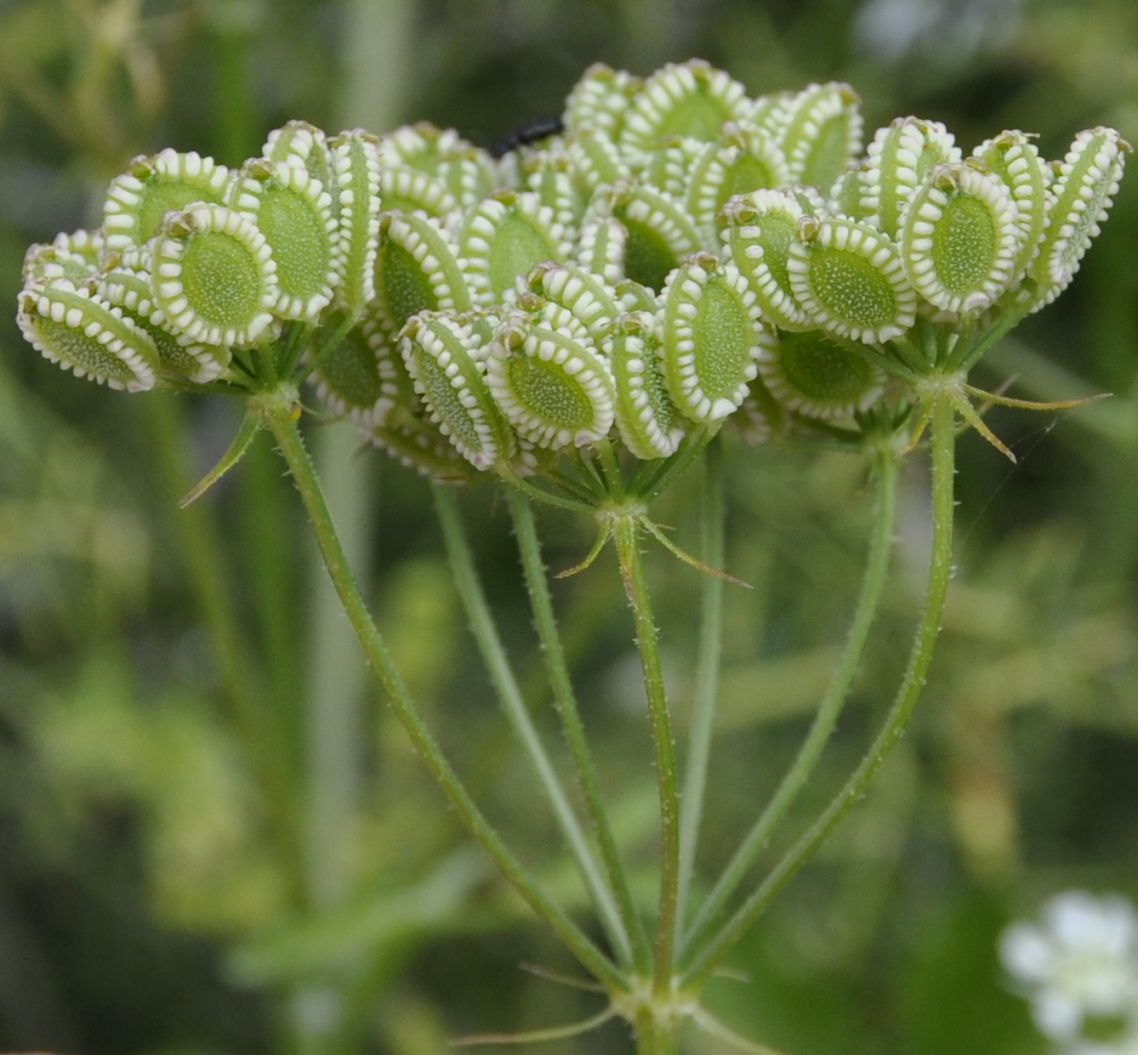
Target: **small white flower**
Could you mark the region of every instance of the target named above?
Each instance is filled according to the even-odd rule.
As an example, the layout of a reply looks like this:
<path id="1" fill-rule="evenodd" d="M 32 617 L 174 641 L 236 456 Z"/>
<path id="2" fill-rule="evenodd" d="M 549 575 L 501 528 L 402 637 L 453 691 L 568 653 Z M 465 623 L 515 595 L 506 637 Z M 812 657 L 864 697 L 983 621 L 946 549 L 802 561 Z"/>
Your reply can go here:
<path id="1" fill-rule="evenodd" d="M 1064 1045 L 1064 1055 L 1138 1055 L 1138 913 L 1129 902 L 1118 896 L 1097 897 L 1078 891 L 1057 895 L 1044 908 L 1040 924 L 1018 923 L 1005 930 L 1000 947 L 1003 964 L 1030 1002 L 1035 1021 L 1042 1034 Z M 1113 1035 L 1103 1037 L 1099 1030 L 1105 1024 Z"/>

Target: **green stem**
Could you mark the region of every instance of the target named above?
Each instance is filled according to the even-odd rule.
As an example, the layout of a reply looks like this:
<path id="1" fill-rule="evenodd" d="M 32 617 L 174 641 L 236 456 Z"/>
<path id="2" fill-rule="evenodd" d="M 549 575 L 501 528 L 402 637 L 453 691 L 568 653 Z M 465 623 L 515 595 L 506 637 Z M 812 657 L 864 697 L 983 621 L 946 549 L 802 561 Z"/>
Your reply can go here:
<path id="1" fill-rule="evenodd" d="M 677 926 L 681 927 L 693 876 L 703 809 L 718 686 L 722 643 L 722 618 L 724 581 L 717 576 L 705 575 L 702 584 L 701 622 L 696 666 L 692 721 L 686 761 L 680 820 L 680 851 Z M 713 442 L 707 450 L 701 511 L 703 562 L 714 568 L 723 568 L 725 550 L 724 539 L 725 505 L 721 443 Z"/>
<path id="2" fill-rule="evenodd" d="M 598 778 L 580 714 L 554 612 L 531 503 L 523 494 L 510 490 L 507 495 L 535 623 L 565 739 L 575 766 L 577 777 L 610 886 L 616 897 L 619 910 L 632 945 L 632 960 L 638 971 L 648 971 L 648 948 L 643 925 L 634 903 L 626 874 L 621 862 L 601 794 Z"/>
<path id="3" fill-rule="evenodd" d="M 864 796 L 882 765 L 903 734 L 922 691 L 935 646 L 952 571 L 952 547 L 954 508 L 955 412 L 947 393 L 939 392 L 932 396 L 931 419 L 932 477 L 932 521 L 933 533 L 927 591 L 905 674 L 889 714 L 868 753 L 829 806 L 707 946 L 697 954 L 685 977 L 685 984 L 696 992 L 708 981 L 722 959 L 759 918 L 790 879 L 810 859 L 852 807 Z"/>
<path id="4" fill-rule="evenodd" d="M 661 833 L 660 889 L 652 991 L 659 995 L 670 994 L 674 961 L 678 899 L 679 853 L 679 798 L 675 752 L 661 663 L 658 633 L 651 607 L 649 591 L 638 541 L 639 522 L 626 516 L 616 523 L 615 540 L 624 587 L 633 610 L 655 753 Z"/>
<path id="5" fill-rule="evenodd" d="M 453 489 L 433 482 L 432 493 L 454 581 L 480 652 L 507 718 L 523 746 L 551 805 L 558 825 L 574 857 L 601 921 L 621 961 L 628 964 L 632 956 L 629 936 L 620 911 L 596 861 L 592 850 L 529 713 L 498 632 L 472 556 Z"/>
<path id="6" fill-rule="evenodd" d="M 702 940 L 769 841 L 772 831 L 784 816 L 811 775 L 838 721 L 863 654 L 867 638 L 878 608 L 887 576 L 894 527 L 897 471 L 893 453 L 882 446 L 876 458 L 877 510 L 870 542 L 868 560 L 845 645 L 834 674 L 799 752 L 770 800 L 717 881 L 693 922 L 684 943 L 686 947 L 694 947 Z"/>
<path id="7" fill-rule="evenodd" d="M 644 1006 L 638 1012 L 633 1025 L 636 1039 L 636 1055 L 675 1055 L 678 1051 L 679 1023 L 672 1019 L 662 1019 L 653 1014 L 652 1006 Z"/>
<path id="8" fill-rule="evenodd" d="M 647 504 L 660 495 L 675 478 L 682 474 L 706 447 L 718 432 L 719 423 L 698 428 L 684 438 L 678 450 L 658 466 L 646 480 L 639 479 L 639 474 L 635 476 L 629 490 L 632 495 L 640 498 Z"/>
<path id="9" fill-rule="evenodd" d="M 408 734 L 422 761 L 447 797 L 459 819 L 489 855 L 507 881 L 588 971 L 613 991 L 624 985 L 620 972 L 579 927 L 540 890 L 473 801 L 424 722 L 392 660 L 384 641 L 372 620 L 349 567 L 303 440 L 292 416 L 293 400 L 278 397 L 279 402 L 264 408 L 266 425 L 272 432 L 304 504 L 323 557 L 330 581 L 394 712 Z"/>

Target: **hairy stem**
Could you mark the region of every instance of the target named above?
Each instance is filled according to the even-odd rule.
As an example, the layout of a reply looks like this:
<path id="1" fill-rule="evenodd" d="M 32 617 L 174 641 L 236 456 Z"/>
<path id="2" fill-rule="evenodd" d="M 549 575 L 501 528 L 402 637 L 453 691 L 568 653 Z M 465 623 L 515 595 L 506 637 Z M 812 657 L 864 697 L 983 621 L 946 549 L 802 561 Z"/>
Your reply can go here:
<path id="1" fill-rule="evenodd" d="M 631 941 L 633 964 L 641 973 L 648 970 L 648 948 L 643 926 L 633 900 L 626 873 L 622 865 L 602 798 L 597 774 L 585 732 L 555 617 L 531 503 L 523 494 L 510 490 L 507 496 L 535 623 L 565 739 L 570 751 L 609 884 L 615 894 L 622 921 Z"/>
<path id="2" fill-rule="evenodd" d="M 828 807 L 706 947 L 698 952 L 685 976 L 684 984 L 696 992 L 707 982 L 720 962 L 769 906 L 785 885 L 817 851 L 841 820 L 866 793 L 875 776 L 905 730 L 922 691 L 935 646 L 952 571 L 952 546 L 954 511 L 955 412 L 948 395 L 940 391 L 932 396 L 931 416 L 932 438 L 932 543 L 926 596 L 905 672 L 890 712 L 868 753 Z"/>
<path id="3" fill-rule="evenodd" d="M 539 781 L 552 807 L 557 823 L 575 859 L 603 926 L 620 958 L 627 964 L 631 959 L 631 947 L 625 923 L 609 888 L 526 706 L 496 626 L 474 563 L 453 490 L 435 482 L 432 487 L 435 506 L 455 584 L 480 652 L 507 718 L 526 751 Z"/>
<path id="4" fill-rule="evenodd" d="M 893 453 L 883 447 L 876 458 L 877 509 L 870 542 L 868 560 L 846 641 L 836 669 L 805 739 L 788 771 L 697 913 L 684 944 L 692 948 L 705 936 L 767 844 L 775 827 L 784 816 L 811 775 L 838 721 L 863 654 L 867 638 L 878 608 L 887 576 L 895 520 L 896 466 Z"/>
<path id="5" fill-rule="evenodd" d="M 618 521 L 615 530 L 616 547 L 625 590 L 633 610 L 655 753 L 661 830 L 660 886 L 653 980 L 653 992 L 661 995 L 670 993 L 674 960 L 678 898 L 679 852 L 679 798 L 675 752 L 660 656 L 659 639 L 652 611 L 648 586 L 639 545 L 639 523 L 626 516 Z"/>
<path id="6" fill-rule="evenodd" d="M 461 822 L 490 856 L 506 880 L 586 968 L 602 983 L 614 990 L 623 987 L 622 974 L 581 929 L 539 889 L 527 871 L 512 854 L 470 796 L 424 722 L 392 660 L 385 643 L 369 613 L 345 557 L 313 467 L 293 416 L 292 400 L 280 400 L 284 405 L 266 405 L 264 414 L 304 504 L 328 574 L 351 625 L 391 705 L 427 769 L 443 791 Z"/>

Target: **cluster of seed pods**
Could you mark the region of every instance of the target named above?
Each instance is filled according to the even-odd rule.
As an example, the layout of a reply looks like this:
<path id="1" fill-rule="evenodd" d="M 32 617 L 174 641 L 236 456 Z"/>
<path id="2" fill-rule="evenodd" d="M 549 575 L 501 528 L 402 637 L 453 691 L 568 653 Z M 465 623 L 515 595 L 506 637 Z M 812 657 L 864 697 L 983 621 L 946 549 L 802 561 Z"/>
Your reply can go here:
<path id="1" fill-rule="evenodd" d="M 567 98 L 561 130 L 495 158 L 451 132 L 419 123 L 379 138 L 357 130 L 330 136 L 300 121 L 271 133 L 260 155 L 233 172 L 198 154 L 167 151 L 134 161 L 109 187 L 101 229 L 62 236 L 28 250 L 17 320 L 27 339 L 53 362 L 113 387 L 138 391 L 166 384 L 213 386 L 239 383 L 243 353 L 301 337 L 313 358 L 311 377 L 326 405 L 397 456 L 441 477 L 459 477 L 500 465 L 531 472 L 562 451 L 615 437 L 639 460 L 669 457 L 690 430 L 733 419 L 752 440 L 819 422 L 842 427 L 884 402 L 905 405 L 915 379 L 958 341 L 973 341 L 1049 303 L 1067 286 L 1112 202 L 1129 147 L 1111 128 L 1079 132 L 1061 161 L 1045 161 L 1029 134 L 1005 131 L 965 154 L 942 123 L 905 116 L 876 131 L 865 146 L 858 98 L 847 85 L 831 83 L 754 99 L 724 71 L 690 60 L 642 79 L 598 65 L 587 71 Z"/>

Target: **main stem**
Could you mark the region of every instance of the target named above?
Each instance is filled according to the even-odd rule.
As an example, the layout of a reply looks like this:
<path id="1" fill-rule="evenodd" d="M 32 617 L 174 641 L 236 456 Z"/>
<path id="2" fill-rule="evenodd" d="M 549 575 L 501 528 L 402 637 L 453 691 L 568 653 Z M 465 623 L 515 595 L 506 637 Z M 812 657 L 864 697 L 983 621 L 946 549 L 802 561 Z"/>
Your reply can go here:
<path id="1" fill-rule="evenodd" d="M 558 775 L 547 753 L 527 708 L 493 618 L 474 563 L 453 490 L 435 482 L 432 492 L 455 584 L 468 617 L 472 631 L 508 720 L 522 744 L 553 810 L 555 818 L 574 857 L 601 921 L 621 961 L 628 963 L 631 959 L 631 946 L 624 922 Z"/>
<path id="2" fill-rule="evenodd" d="M 867 638 L 878 608 L 888 571 L 895 517 L 896 493 L 896 465 L 893 452 L 883 445 L 876 457 L 877 508 L 869 548 L 868 560 L 845 645 L 833 676 L 799 752 L 774 793 L 700 908 L 684 944 L 693 948 L 705 936 L 767 844 L 775 827 L 784 816 L 811 775 L 837 723 L 862 656 Z"/>
<path id="3" fill-rule="evenodd" d="M 831 804 L 706 947 L 698 952 L 684 978 L 684 986 L 698 993 L 724 957 L 770 905 L 785 885 L 811 858 L 857 801 L 864 796 L 878 771 L 903 734 L 922 691 L 935 646 L 952 571 L 952 546 L 954 511 L 955 438 L 955 414 L 949 395 L 941 391 L 931 396 L 932 495 L 932 541 L 926 597 L 903 679 L 892 707 L 883 726 L 867 754 Z"/>
<path id="4" fill-rule="evenodd" d="M 493 860 L 506 880 L 579 960 L 601 982 L 614 991 L 623 988 L 624 981 L 616 967 L 568 916 L 544 895 L 472 800 L 425 724 L 392 661 L 384 641 L 373 622 L 347 562 L 317 478 L 295 421 L 294 401 L 282 395 L 272 401 L 266 399 L 261 412 L 287 464 L 307 512 L 329 576 L 352 627 L 383 688 L 389 702 L 424 763 L 452 805 L 457 816 Z"/>
<path id="5" fill-rule="evenodd" d="M 638 541 L 639 525 L 634 518 L 624 517 L 617 521 L 615 532 L 616 547 L 625 589 L 633 610 L 655 753 L 661 832 L 660 885 L 653 979 L 653 994 L 662 997 L 671 993 L 678 908 L 679 858 L 679 796 L 675 752 L 660 656 L 658 633 L 652 613 L 649 591 Z"/>
<path id="6" fill-rule="evenodd" d="M 643 925 L 633 899 L 625 870 L 622 865 L 601 793 L 599 781 L 580 714 L 553 608 L 531 502 L 522 494 L 510 489 L 507 496 L 535 623 L 559 716 L 609 884 L 615 894 L 620 913 L 631 940 L 634 966 L 642 973 L 649 969 L 649 953 Z"/>

